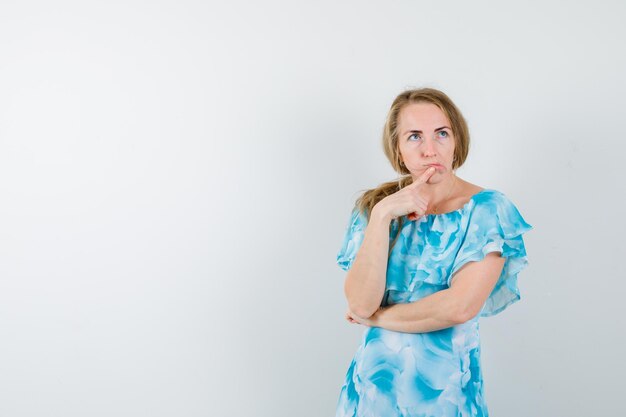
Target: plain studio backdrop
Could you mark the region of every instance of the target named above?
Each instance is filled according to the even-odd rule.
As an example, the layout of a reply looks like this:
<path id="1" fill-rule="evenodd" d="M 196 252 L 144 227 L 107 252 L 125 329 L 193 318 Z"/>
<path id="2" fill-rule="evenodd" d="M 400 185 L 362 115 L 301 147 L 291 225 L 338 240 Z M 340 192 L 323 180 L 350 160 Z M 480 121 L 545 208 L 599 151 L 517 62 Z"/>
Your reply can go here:
<path id="1" fill-rule="evenodd" d="M 208 2 L 179 1 L 1 2 L 0 9 L 0 411 L 1 417 L 44 416 L 332 416 L 349 363 L 366 328 L 345 322 L 344 273 L 335 263 L 352 206 L 360 191 L 397 177 L 382 153 L 381 135 L 386 113 L 394 97 L 404 89 L 429 86 L 445 91 L 468 119 L 472 141 L 469 158 L 457 175 L 483 187 L 494 188 L 508 195 L 534 229 L 524 236 L 530 264 L 518 277 L 522 299 L 497 316 L 481 319 L 482 355 L 486 400 L 493 416 L 618 416 L 623 412 L 625 287 L 623 171 L 626 82 L 624 3 L 616 1 L 467 2 L 427 1 Z"/>

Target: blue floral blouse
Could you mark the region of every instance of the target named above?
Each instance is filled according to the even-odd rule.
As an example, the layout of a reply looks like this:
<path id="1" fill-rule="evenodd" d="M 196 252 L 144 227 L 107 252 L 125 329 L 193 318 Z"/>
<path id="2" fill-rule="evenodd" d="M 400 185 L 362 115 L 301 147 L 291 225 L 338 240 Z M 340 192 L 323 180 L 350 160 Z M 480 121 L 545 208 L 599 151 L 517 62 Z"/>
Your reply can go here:
<path id="1" fill-rule="evenodd" d="M 483 189 L 472 197 L 462 208 L 448 213 L 426 215 L 414 221 L 405 218 L 400 231 L 396 220 L 390 227 L 390 243 L 400 233 L 388 259 L 385 293 L 381 305 L 412 302 L 449 287 L 452 277 L 466 262 L 483 260 L 487 253 L 498 251 L 506 259 L 502 272 L 496 285 L 479 314 L 467 322 L 444 329 L 423 333 L 398 332 L 376 327 L 366 327 L 360 344 L 346 374 L 337 405 L 336 416 L 348 417 L 383 416 L 443 416 L 489 416 L 483 392 L 483 382 L 480 362 L 479 317 L 491 316 L 499 313 L 521 298 L 517 283 L 518 274 L 528 263 L 522 234 L 532 229 L 512 202 L 501 192 L 491 189 Z M 338 264 L 344 271 L 349 269 L 362 242 L 368 218 L 355 207 L 352 211 L 342 245 L 336 258 Z"/>

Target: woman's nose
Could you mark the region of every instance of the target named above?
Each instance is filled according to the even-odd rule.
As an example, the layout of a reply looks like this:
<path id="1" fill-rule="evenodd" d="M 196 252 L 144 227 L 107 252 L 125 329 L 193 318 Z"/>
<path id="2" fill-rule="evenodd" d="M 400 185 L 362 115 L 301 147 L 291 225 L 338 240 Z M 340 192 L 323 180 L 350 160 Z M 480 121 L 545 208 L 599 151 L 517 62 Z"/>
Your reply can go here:
<path id="1" fill-rule="evenodd" d="M 429 139 L 425 139 L 423 150 L 424 156 L 431 156 L 435 155 L 435 150 L 434 141 Z"/>

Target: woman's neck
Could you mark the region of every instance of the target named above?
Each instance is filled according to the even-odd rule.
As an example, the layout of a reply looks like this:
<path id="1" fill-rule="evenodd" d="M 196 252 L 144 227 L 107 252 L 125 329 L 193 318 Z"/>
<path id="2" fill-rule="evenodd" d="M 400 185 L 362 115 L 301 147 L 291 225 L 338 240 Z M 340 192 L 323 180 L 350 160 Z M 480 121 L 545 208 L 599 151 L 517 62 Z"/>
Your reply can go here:
<path id="1" fill-rule="evenodd" d="M 429 202 L 428 205 L 428 211 L 432 211 L 441 212 L 441 209 L 448 200 L 455 195 L 455 191 L 459 188 L 459 179 L 453 174 L 448 174 L 440 182 L 433 184 L 426 183 L 423 187 L 424 193 Z"/>

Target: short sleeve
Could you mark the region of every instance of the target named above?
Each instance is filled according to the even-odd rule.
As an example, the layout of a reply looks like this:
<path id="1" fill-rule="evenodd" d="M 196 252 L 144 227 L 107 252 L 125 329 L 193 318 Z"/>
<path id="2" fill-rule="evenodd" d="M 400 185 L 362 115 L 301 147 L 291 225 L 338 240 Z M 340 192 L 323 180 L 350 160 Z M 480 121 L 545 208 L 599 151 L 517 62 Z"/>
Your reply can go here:
<path id="1" fill-rule="evenodd" d="M 465 235 L 463 241 L 455 258 L 451 272 L 448 277 L 448 286 L 454 274 L 463 266 L 470 261 L 480 261 L 490 252 L 501 252 L 501 256 L 506 258 L 501 275 L 479 314 L 482 317 L 491 316 L 497 314 L 520 299 L 520 293 L 518 288 L 517 279 L 519 272 L 527 266 L 528 260 L 522 234 L 534 228 L 525 221 L 515 205 L 503 194 L 498 191 L 477 201 L 475 207 L 471 210 Z"/>
<path id="2" fill-rule="evenodd" d="M 341 247 L 337 254 L 336 259 L 337 264 L 345 271 L 349 270 L 361 245 L 366 227 L 367 221 L 366 215 L 363 213 L 355 206 L 352 210 L 348 224 L 345 230 L 345 233 Z"/>

